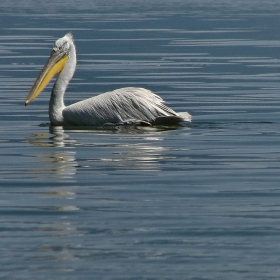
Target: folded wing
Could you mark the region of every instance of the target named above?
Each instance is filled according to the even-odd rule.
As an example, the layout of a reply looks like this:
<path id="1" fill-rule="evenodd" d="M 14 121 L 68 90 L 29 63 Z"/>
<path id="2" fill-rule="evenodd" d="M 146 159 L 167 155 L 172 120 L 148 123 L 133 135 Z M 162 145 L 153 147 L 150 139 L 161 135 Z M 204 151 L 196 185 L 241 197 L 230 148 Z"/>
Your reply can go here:
<path id="1" fill-rule="evenodd" d="M 182 117 L 170 108 L 165 105 L 163 99 L 149 90 L 142 88 L 127 87 L 104 93 L 96 96 L 76 103 L 67 107 L 63 111 L 63 117 L 66 122 L 71 125 L 85 125 L 96 126 L 101 125 L 142 124 L 152 125 L 153 124 L 173 124 L 185 121 L 190 121 L 191 119 L 189 114 Z"/>

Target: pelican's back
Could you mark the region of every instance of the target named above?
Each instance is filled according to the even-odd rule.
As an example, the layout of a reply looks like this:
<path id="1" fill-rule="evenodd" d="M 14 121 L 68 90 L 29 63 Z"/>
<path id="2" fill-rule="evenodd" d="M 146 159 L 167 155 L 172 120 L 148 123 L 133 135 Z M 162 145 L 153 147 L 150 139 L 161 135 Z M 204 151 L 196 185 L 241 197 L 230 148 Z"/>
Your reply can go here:
<path id="1" fill-rule="evenodd" d="M 162 98 L 147 89 L 141 88 L 127 87 L 129 88 L 123 88 L 101 94 L 66 107 L 63 112 L 64 121 L 71 125 L 92 125 L 90 126 L 107 125 L 134 124 L 153 124 L 176 123 L 183 121 L 190 121 L 189 116 L 188 119 L 181 117 L 175 112 L 164 104 Z"/>

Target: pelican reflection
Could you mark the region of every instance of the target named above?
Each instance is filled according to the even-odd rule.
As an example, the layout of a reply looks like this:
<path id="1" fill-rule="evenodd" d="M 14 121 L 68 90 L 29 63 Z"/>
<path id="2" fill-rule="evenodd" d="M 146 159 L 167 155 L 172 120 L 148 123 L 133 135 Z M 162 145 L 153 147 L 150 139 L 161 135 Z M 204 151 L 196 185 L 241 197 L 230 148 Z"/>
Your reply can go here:
<path id="1" fill-rule="evenodd" d="M 170 153 L 166 152 L 169 148 L 162 144 L 164 140 L 166 129 L 162 128 L 146 127 L 132 127 L 122 126 L 111 129 L 99 127 L 91 130 L 83 128 L 66 129 L 60 126 L 52 126 L 48 129 L 50 133 L 45 134 L 37 133 L 28 139 L 29 143 L 37 147 L 41 147 L 36 155 L 37 158 L 43 159 L 43 164 L 35 167 L 33 171 L 35 173 L 51 174 L 55 176 L 73 178 L 77 172 L 77 166 L 81 170 L 89 169 L 92 171 L 98 171 L 97 177 L 100 173 L 105 174 L 112 172 L 134 170 L 137 171 L 156 171 L 161 170 L 162 160 L 170 158 Z"/>
<path id="2" fill-rule="evenodd" d="M 66 178 L 73 178 L 76 173 L 77 162 L 76 161 L 76 151 L 70 148 L 66 149 L 67 145 L 73 147 L 76 140 L 70 139 L 69 134 L 66 134 L 62 128 L 57 127 L 55 128 L 50 128 L 50 133 L 35 133 L 26 140 L 35 147 L 41 148 L 36 151 L 35 157 L 42 160 L 30 171 L 34 174 L 53 176 L 57 177 Z"/>

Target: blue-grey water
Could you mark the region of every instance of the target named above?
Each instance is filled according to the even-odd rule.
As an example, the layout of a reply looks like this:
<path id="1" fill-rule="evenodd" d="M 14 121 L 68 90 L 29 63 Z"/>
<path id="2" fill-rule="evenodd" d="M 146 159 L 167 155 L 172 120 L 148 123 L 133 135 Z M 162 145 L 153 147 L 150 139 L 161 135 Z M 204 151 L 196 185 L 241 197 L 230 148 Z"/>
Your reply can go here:
<path id="1" fill-rule="evenodd" d="M 74 1 L 2 0 L 0 4 L 0 265 L 0 279 L 247 279 L 280 279 L 280 112 L 280 2 L 276 0 L 172 0 L 155 1 L 116 0 Z M 117 127 L 108 129 L 100 128 L 75 128 L 49 127 L 47 107 L 52 84 L 27 108 L 23 105 L 30 88 L 50 53 L 54 41 L 70 31 L 74 34 L 78 55 L 77 71 L 66 92 L 66 103 L 69 104 L 103 92 L 126 86 L 139 86 L 151 89 L 165 99 L 168 105 L 177 111 L 189 111 L 193 116 L 193 122 L 176 127 Z"/>

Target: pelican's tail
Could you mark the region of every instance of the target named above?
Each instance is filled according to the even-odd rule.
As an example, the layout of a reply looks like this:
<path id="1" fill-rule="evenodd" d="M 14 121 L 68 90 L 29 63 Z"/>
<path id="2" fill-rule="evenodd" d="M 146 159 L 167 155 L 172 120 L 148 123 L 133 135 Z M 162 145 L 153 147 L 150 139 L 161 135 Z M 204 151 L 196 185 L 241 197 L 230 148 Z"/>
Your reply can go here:
<path id="1" fill-rule="evenodd" d="M 192 120 L 192 116 L 187 112 L 181 112 L 177 113 L 178 115 L 181 119 L 181 121 L 187 122 L 191 122 Z"/>
<path id="2" fill-rule="evenodd" d="M 172 116 L 162 116 L 158 117 L 153 121 L 150 123 L 153 125 L 174 125 L 178 124 L 182 122 L 191 122 L 192 117 L 191 116 L 189 113 L 185 112 L 181 113 L 176 114 L 178 115 Z"/>

